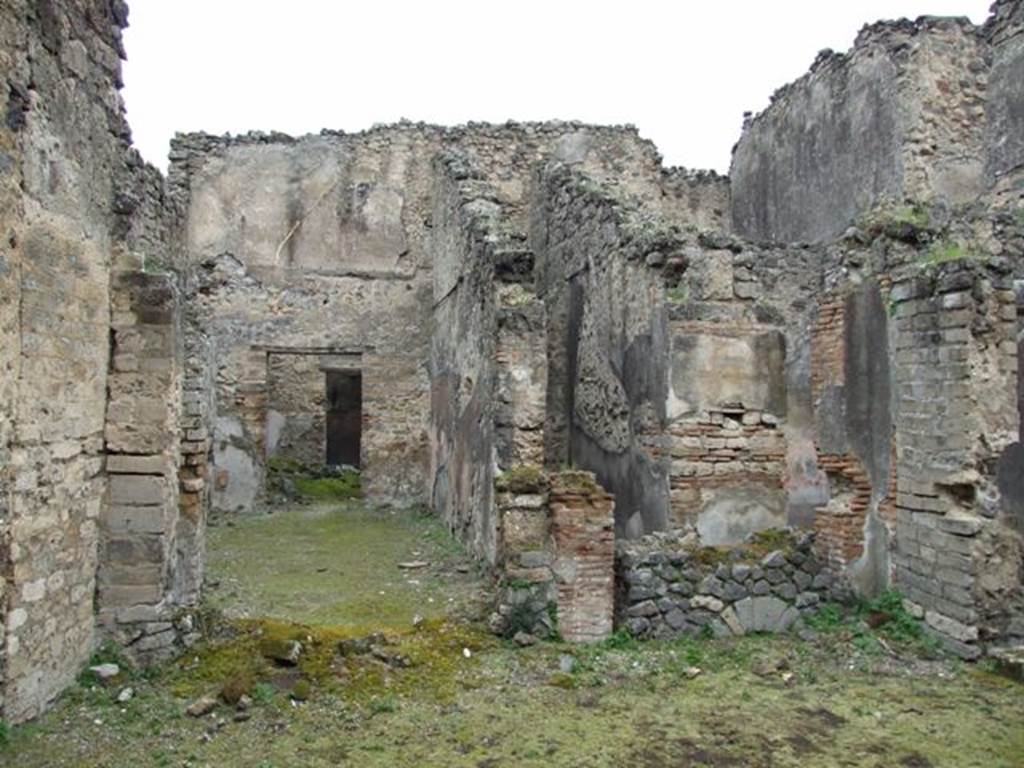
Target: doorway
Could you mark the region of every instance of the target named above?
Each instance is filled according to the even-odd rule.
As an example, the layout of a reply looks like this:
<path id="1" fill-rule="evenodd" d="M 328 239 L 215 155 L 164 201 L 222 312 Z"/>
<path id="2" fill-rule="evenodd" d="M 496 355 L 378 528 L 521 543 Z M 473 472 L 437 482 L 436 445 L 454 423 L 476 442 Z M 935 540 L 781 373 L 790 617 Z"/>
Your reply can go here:
<path id="1" fill-rule="evenodd" d="M 334 466 L 345 465 L 360 469 L 362 413 L 362 374 L 357 371 L 326 371 L 327 412 L 326 417 L 326 460 L 328 465 Z"/>

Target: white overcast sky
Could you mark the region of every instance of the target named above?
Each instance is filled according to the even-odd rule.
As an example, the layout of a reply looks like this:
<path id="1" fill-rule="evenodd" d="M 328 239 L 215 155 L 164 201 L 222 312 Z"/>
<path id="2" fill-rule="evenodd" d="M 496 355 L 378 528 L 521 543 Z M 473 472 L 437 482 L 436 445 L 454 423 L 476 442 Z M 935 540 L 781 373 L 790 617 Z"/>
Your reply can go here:
<path id="1" fill-rule="evenodd" d="M 328 128 L 355 131 L 404 118 L 446 124 L 480 121 L 575 119 L 596 123 L 632 123 L 658 146 L 667 164 L 727 171 L 731 148 L 739 135 L 744 110 L 761 111 L 776 88 L 802 75 L 822 48 L 847 50 L 862 24 L 883 18 L 957 14 L 983 23 L 990 0 L 639 0 L 611 2 L 600 0 L 360 0 L 131 0 L 126 43 L 125 99 L 136 145 L 145 158 L 164 169 L 170 138 L 175 131 L 240 132 L 256 129 L 301 134 Z"/>

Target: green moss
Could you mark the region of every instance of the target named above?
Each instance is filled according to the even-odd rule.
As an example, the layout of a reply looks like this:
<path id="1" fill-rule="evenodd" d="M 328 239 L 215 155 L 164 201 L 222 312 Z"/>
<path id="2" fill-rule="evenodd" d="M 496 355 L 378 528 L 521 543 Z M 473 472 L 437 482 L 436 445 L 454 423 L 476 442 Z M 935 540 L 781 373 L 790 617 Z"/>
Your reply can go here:
<path id="1" fill-rule="evenodd" d="M 321 501 L 358 499 L 362 497 L 360 473 L 350 471 L 336 477 L 296 477 L 294 481 L 296 487 L 301 494 L 308 498 Z"/>
<path id="2" fill-rule="evenodd" d="M 703 546 L 695 552 L 697 561 L 701 566 L 708 567 L 713 567 L 728 561 L 729 555 L 729 549 L 722 547 Z"/>
<path id="3" fill-rule="evenodd" d="M 671 304 L 681 305 L 689 302 L 690 298 L 690 290 L 688 285 L 681 284 L 667 289 L 665 293 L 666 301 Z"/>
<path id="4" fill-rule="evenodd" d="M 297 496 L 301 499 L 320 501 L 341 501 L 361 498 L 362 494 L 360 472 L 353 470 L 337 472 L 325 467 L 308 466 L 290 457 L 274 456 L 267 460 L 267 488 L 272 497 L 282 497 Z"/>
<path id="5" fill-rule="evenodd" d="M 603 492 L 602 488 L 596 481 L 592 473 L 578 470 L 563 470 L 549 476 L 550 485 L 554 491 L 562 493 L 573 493 L 586 494 Z"/>
<path id="6" fill-rule="evenodd" d="M 519 465 L 506 471 L 496 478 L 495 483 L 496 489 L 502 492 L 517 493 L 534 493 L 543 491 L 547 484 L 547 476 L 542 468 L 534 465 Z"/>
<path id="7" fill-rule="evenodd" d="M 976 256 L 966 249 L 962 244 L 948 240 L 941 240 L 934 243 L 920 255 L 919 264 L 924 268 L 939 266 L 944 264 L 976 259 Z"/>
<path id="8" fill-rule="evenodd" d="M 290 697 L 296 701 L 305 702 L 303 701 L 308 701 L 312 693 L 312 686 L 308 679 L 300 679 L 295 684 L 290 692 Z"/>
<path id="9" fill-rule="evenodd" d="M 229 705 L 236 705 L 242 697 L 251 695 L 253 690 L 254 682 L 253 678 L 247 674 L 240 674 L 229 678 L 225 681 L 220 690 L 220 698 Z"/>

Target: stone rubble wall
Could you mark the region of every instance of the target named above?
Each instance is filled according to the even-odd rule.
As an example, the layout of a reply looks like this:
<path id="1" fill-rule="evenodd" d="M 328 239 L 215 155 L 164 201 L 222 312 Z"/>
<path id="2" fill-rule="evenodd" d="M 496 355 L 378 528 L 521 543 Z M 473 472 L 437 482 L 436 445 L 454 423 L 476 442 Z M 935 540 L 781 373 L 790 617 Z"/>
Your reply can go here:
<path id="1" fill-rule="evenodd" d="M 119 204 L 118 189 L 140 186 L 145 167 L 129 147 L 129 134 L 119 95 L 121 46 L 120 33 L 127 13 L 123 3 L 93 0 L 72 3 L 12 1 L 0 7 L 0 115 L 0 165 L 3 169 L 0 262 L 0 578 L 5 583 L 0 618 L 4 626 L 0 656 L 0 718 L 16 723 L 39 714 L 75 677 L 94 647 L 94 619 L 92 605 L 97 565 L 97 520 L 106 483 L 103 473 L 103 438 L 109 347 L 109 271 L 121 242 L 131 237 L 124 225 L 131 206 Z"/>
<path id="2" fill-rule="evenodd" d="M 496 282 L 498 263 L 531 259 L 519 238 L 507 231 L 502 206 L 494 200 L 494 191 L 464 154 L 448 153 L 438 157 L 438 183 L 434 221 L 434 317 L 430 359 L 431 397 L 431 504 L 454 534 L 480 558 L 493 565 L 500 554 L 499 523 L 493 503 L 498 336 Z"/>
<path id="3" fill-rule="evenodd" d="M 800 625 L 800 618 L 816 611 L 821 603 L 848 598 L 848 590 L 815 552 L 813 533 L 803 532 L 789 535 L 783 546 L 761 555 L 745 546 L 722 549 L 696 547 L 693 535 L 681 538 L 668 534 L 656 534 L 631 542 L 619 542 L 616 556 L 617 622 L 637 638 L 670 637 L 711 632 L 718 638 L 755 632 L 784 632 Z"/>
<path id="4" fill-rule="evenodd" d="M 0 7 L 0 176 L 0 398 L 0 656 L 0 719 L 16 723 L 39 714 L 76 676 L 100 639 L 93 604 L 151 590 L 172 590 L 167 580 L 173 535 L 158 542 L 110 538 L 99 527 L 107 512 L 104 500 L 134 481 L 133 461 L 150 462 L 145 472 L 159 478 L 169 522 L 176 514 L 176 443 L 143 445 L 137 453 L 122 453 L 130 443 L 145 442 L 155 419 L 161 419 L 161 439 L 176 429 L 178 379 L 164 378 L 166 402 L 144 401 L 146 385 L 138 385 L 139 411 L 126 418 L 129 380 L 167 377 L 168 353 L 151 354 L 150 344 L 176 345 L 175 330 L 164 336 L 147 322 L 128 321 L 125 309 L 133 280 L 160 286 L 161 296 L 176 296 L 173 277 L 155 274 L 173 267 L 180 258 L 177 211 L 166 196 L 160 171 L 146 165 L 132 148 L 120 94 L 121 30 L 127 22 L 127 7 L 119 0 L 82 0 L 72 3 L 14 0 Z M 104 464 L 110 441 L 119 444 L 111 467 Z M 178 312 L 173 298 L 160 311 Z M 123 345 L 112 359 L 111 339 Z"/>
<path id="5" fill-rule="evenodd" d="M 731 232 L 731 194 L 729 178 L 710 171 L 691 171 L 681 168 L 668 168 L 663 171 L 661 185 L 663 195 L 660 202 L 660 210 L 665 219 L 680 227 L 693 231 L 710 231 Z"/>
<path id="6" fill-rule="evenodd" d="M 496 455 L 498 467 L 503 470 L 519 466 L 541 467 L 544 462 L 544 430 L 547 387 L 546 326 L 545 306 L 535 292 L 520 283 L 512 283 L 498 288 L 496 364 L 497 368 L 495 424 Z"/>
<path id="7" fill-rule="evenodd" d="M 268 375 L 267 388 L 267 422 L 269 427 L 266 439 L 267 456 L 293 460 L 312 467 L 326 465 L 326 429 L 327 411 L 325 375 L 320 366 L 320 356 L 313 354 L 289 354 L 269 353 L 267 360 Z"/>
<path id="8" fill-rule="evenodd" d="M 530 244 L 537 257 L 538 292 L 543 296 L 547 319 L 548 391 L 545 431 L 545 465 L 554 467 L 566 464 L 594 472 L 600 484 L 615 496 L 617 535 L 634 535 L 665 527 L 668 517 L 667 461 L 652 450 L 664 430 L 668 382 L 668 325 L 664 297 L 666 276 L 682 266 L 680 233 L 656 214 L 648 214 L 628 192 L 559 163 L 541 169 L 532 216 Z"/>
<path id="9" fill-rule="evenodd" d="M 403 123 L 355 134 L 328 131 L 298 139 L 273 133 L 221 138 L 199 134 L 179 135 L 172 144 L 169 200 L 186 212 L 188 262 L 199 274 L 188 310 L 207 330 L 219 364 L 213 443 L 213 505 L 222 510 L 247 509 L 261 497 L 266 454 L 268 393 L 264 354 L 316 352 L 361 355 L 364 372 L 364 491 L 373 500 L 406 504 L 427 501 L 431 484 L 427 418 L 430 386 L 424 365 L 430 350 L 431 283 L 446 280 L 432 250 L 444 212 L 435 213 L 433 157 L 446 150 L 465 153 L 492 185 L 491 197 L 502 206 L 510 229 L 523 229 L 534 163 L 553 156 L 603 175 L 616 174 L 624 184 L 652 201 L 661 198 L 659 159 L 653 145 L 638 138 L 635 129 L 567 123 L 472 125 L 456 128 Z"/>

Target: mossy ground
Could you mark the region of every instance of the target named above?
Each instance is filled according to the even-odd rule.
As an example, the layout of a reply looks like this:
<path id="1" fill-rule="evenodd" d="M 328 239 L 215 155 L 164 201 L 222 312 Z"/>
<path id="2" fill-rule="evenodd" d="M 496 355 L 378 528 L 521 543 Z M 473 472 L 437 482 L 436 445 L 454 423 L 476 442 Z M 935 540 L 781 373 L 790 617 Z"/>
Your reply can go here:
<path id="1" fill-rule="evenodd" d="M 266 515 L 237 516 L 219 521 L 208 533 L 207 603 L 230 618 L 276 618 L 304 624 L 347 628 L 353 631 L 408 628 L 416 614 L 426 619 L 444 617 L 453 605 L 466 603 L 480 587 L 474 573 L 459 573 L 470 561 L 433 518 L 413 512 L 378 511 L 356 501 L 342 504 L 291 507 Z M 422 569 L 402 570 L 398 564 L 414 561 L 429 563 Z"/>
<path id="2" fill-rule="evenodd" d="M 266 603 L 273 618 L 230 619 L 216 625 L 213 637 L 177 661 L 104 687 L 86 676 L 40 721 L 13 729 L 0 753 L 0 763 L 26 768 L 176 766 L 473 766 L 866 766 L 1020 766 L 1024 755 L 1024 687 L 989 673 L 986 667 L 918 658 L 896 640 L 879 644 L 859 616 L 830 615 L 819 624 L 816 640 L 755 636 L 728 641 L 690 640 L 639 643 L 622 634 L 585 649 L 547 642 L 523 650 L 489 637 L 472 618 L 470 594 L 480 581 L 458 570 L 459 553 L 446 545 L 436 523 L 413 516 L 386 516 L 361 508 L 290 511 L 213 530 L 210 551 L 211 571 L 222 581 L 217 597 L 222 609 L 252 616 Z M 255 700 L 248 721 L 234 722 L 234 709 L 224 704 L 202 719 L 186 716 L 183 710 L 198 694 L 213 694 L 240 678 Z M 339 653 L 338 642 L 377 629 L 377 643 L 407 662 L 395 667 L 369 654 Z M 305 648 L 297 667 L 279 667 L 261 654 L 261 645 L 295 639 Z M 417 591 L 410 582 L 426 576 L 394 575 L 397 565 L 416 551 L 438 581 Z M 388 582 L 377 616 L 351 597 L 356 584 L 367 590 Z M 289 603 L 277 578 L 317 596 Z M 349 586 L 322 571 L 322 557 L 349 574 Z M 444 607 L 414 629 L 409 610 L 423 613 L 431 604 Z M 129 702 L 115 702 L 125 684 L 137 691 Z M 306 560 L 309 573 L 304 582 L 293 569 Z"/>

